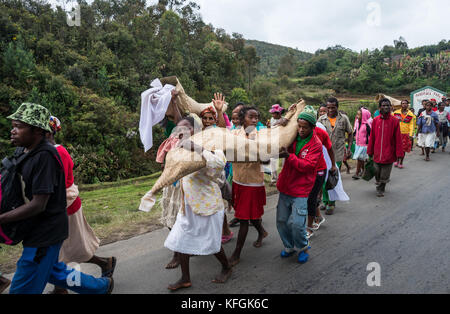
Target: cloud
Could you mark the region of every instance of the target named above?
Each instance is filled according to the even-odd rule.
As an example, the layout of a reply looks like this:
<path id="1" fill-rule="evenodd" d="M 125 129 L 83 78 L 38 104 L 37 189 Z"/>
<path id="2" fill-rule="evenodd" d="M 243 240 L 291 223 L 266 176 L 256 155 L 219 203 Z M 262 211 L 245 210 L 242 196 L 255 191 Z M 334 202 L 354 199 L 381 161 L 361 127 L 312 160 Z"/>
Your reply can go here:
<path id="1" fill-rule="evenodd" d="M 228 33 L 237 32 L 243 34 L 245 38 L 260 40 L 292 47 L 297 47 L 301 50 L 313 52 L 317 49 L 339 44 L 357 51 L 367 49 L 381 48 L 387 44 L 392 45 L 393 40 L 403 36 L 411 47 L 437 43 L 443 39 L 448 39 L 448 31 L 450 27 L 449 18 L 441 12 L 449 12 L 450 4 L 449 0 L 433 0 L 423 1 L 419 0 L 373 1 L 349 0 L 332 1 L 320 0 L 315 1 L 297 0 L 285 0 L 281 1 L 265 0 L 198 0 L 197 2 L 201 7 L 200 12 L 205 22 L 210 23 L 219 28 L 224 28 Z M 374 10 L 367 7 L 370 2 L 378 3 L 380 10 L 380 26 L 372 26 L 367 22 L 370 14 L 374 14 Z"/>
<path id="2" fill-rule="evenodd" d="M 243 34 L 244 38 L 259 40 L 291 47 L 310 52 L 336 45 L 340 45 L 358 51 L 368 49 L 381 48 L 385 45 L 393 45 L 393 40 L 403 36 L 411 48 L 431 44 L 436 44 L 443 39 L 449 40 L 450 20 L 447 15 L 450 10 L 450 0 L 338 0 L 284 0 L 280 1 L 272 0 L 195 0 L 201 7 L 200 12 L 205 23 L 210 23 L 217 28 L 223 28 L 230 34 L 234 32 Z M 378 4 L 380 11 L 380 22 L 378 26 L 373 26 L 369 19 L 376 13 L 374 9 Z M 158 0 L 147 0 L 147 4 L 154 4 Z M 53 3 L 63 0 L 49 0 Z M 367 6 L 372 3 L 371 7 Z"/>

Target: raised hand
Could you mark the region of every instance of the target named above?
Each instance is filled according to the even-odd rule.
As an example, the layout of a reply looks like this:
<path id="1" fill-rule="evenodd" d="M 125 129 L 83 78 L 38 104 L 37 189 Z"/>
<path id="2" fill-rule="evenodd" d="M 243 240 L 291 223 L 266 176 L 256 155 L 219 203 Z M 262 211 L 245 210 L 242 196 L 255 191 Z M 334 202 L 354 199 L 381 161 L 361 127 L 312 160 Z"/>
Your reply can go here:
<path id="1" fill-rule="evenodd" d="M 216 110 L 219 112 L 222 112 L 224 104 L 225 104 L 225 98 L 222 93 L 216 93 L 214 94 L 214 98 L 212 101 Z"/>

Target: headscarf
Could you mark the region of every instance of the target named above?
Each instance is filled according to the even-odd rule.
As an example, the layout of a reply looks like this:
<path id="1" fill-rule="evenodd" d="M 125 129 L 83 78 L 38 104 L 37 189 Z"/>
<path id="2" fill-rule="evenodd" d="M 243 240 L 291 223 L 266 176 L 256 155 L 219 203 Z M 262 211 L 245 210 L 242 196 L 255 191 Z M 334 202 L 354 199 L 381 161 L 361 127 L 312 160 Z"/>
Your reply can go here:
<path id="1" fill-rule="evenodd" d="M 218 119 L 216 109 L 215 111 L 214 107 L 210 106 L 209 107 L 205 109 L 200 113 L 200 117 L 202 118 L 205 114 L 210 113 L 217 119 Z"/>
<path id="2" fill-rule="evenodd" d="M 49 125 L 54 135 L 55 134 L 61 130 L 61 125 L 60 121 L 57 117 L 51 116 L 50 117 Z"/>

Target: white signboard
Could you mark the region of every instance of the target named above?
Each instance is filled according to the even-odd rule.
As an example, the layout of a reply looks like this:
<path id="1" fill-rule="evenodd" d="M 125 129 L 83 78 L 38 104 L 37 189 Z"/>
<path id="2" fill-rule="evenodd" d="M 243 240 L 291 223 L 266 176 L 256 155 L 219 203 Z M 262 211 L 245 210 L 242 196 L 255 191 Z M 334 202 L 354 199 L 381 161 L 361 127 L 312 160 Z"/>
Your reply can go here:
<path id="1" fill-rule="evenodd" d="M 429 86 L 427 86 L 423 88 L 418 90 L 411 93 L 411 105 L 415 110 L 416 115 L 418 111 L 418 110 L 422 108 L 422 100 L 429 100 L 434 99 L 436 100 L 438 104 L 442 101 L 442 97 L 446 96 L 446 93 L 444 92 Z"/>

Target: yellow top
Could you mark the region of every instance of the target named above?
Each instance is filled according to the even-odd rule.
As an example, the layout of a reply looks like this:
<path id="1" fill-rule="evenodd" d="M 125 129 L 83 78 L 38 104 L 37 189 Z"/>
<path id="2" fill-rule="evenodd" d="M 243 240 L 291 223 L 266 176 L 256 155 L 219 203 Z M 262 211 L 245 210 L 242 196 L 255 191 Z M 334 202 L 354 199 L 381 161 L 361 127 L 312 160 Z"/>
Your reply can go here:
<path id="1" fill-rule="evenodd" d="M 407 134 L 412 137 L 414 133 L 416 126 L 416 117 L 409 109 L 406 115 L 403 115 L 401 109 L 400 109 L 394 112 L 394 116 L 400 121 L 400 130 L 402 134 Z"/>
<path id="2" fill-rule="evenodd" d="M 258 161 L 253 163 L 232 163 L 233 171 L 233 180 L 237 183 L 264 186 L 264 174 L 261 165 Z M 232 130 L 232 133 L 236 135 L 246 137 L 251 140 L 253 140 L 256 138 L 257 132 L 256 128 L 247 136 L 245 131 L 243 127 L 238 129 Z"/>

